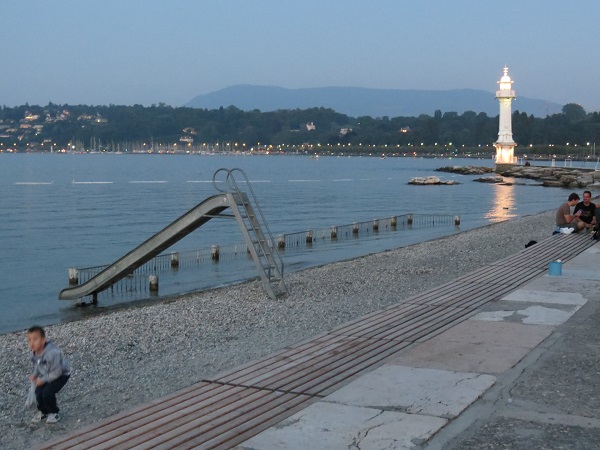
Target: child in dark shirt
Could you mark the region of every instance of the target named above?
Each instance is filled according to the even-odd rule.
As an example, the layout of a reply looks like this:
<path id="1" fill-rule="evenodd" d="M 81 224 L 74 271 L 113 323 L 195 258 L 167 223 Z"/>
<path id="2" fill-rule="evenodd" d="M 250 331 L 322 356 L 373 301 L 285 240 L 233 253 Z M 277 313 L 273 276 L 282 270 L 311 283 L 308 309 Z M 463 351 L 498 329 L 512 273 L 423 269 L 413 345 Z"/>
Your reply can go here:
<path id="1" fill-rule="evenodd" d="M 60 349 L 51 341 L 47 341 L 44 329 L 39 326 L 33 326 L 27 330 L 27 340 L 29 348 L 32 350 L 33 373 L 29 376 L 30 381 L 36 385 L 35 393 L 36 397 L 38 412 L 32 420 L 34 422 L 40 422 L 44 420 L 48 423 L 57 423 L 60 419 L 58 414 L 59 410 L 57 403 L 56 395 L 64 386 L 67 382 L 71 374 L 71 369 L 69 363 L 64 357 Z"/>

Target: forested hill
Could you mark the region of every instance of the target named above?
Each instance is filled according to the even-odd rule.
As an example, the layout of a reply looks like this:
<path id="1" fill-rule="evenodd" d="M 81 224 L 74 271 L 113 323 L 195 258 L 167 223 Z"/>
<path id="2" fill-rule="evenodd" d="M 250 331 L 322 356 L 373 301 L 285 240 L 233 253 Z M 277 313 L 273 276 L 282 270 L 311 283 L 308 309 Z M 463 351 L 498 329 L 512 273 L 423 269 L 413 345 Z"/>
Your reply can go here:
<path id="1" fill-rule="evenodd" d="M 499 107 L 494 92 L 471 89 L 443 90 L 419 90 L 377 89 L 350 87 L 333 87 L 290 89 L 269 86 L 237 85 L 195 97 L 185 106 L 212 109 L 233 106 L 246 111 L 258 110 L 265 111 L 273 111 L 281 109 L 304 109 L 316 107 L 330 108 L 338 112 L 354 117 L 366 116 L 379 117 L 418 116 L 422 114 L 432 115 L 435 110 L 452 111 L 461 114 L 466 111 L 483 112 L 491 116 L 498 115 Z M 518 96 L 513 105 L 513 109 L 538 117 L 543 117 L 560 112 L 562 105 L 555 103 Z"/>
<path id="2" fill-rule="evenodd" d="M 472 111 L 461 113 L 435 110 L 433 115 L 382 117 L 361 116 L 356 118 L 325 108 L 290 109 L 271 112 L 247 111 L 231 106 L 225 108 L 209 109 L 182 107 L 176 108 L 162 104 L 145 107 L 140 105 L 126 106 L 117 105 L 99 106 L 75 105 L 59 105 L 51 103 L 45 106 L 28 105 L 0 108 L 0 151 L 43 151 L 70 148 L 99 151 L 110 151 L 132 148 L 154 148 L 158 145 L 182 151 L 187 148 L 200 148 L 211 147 L 218 143 L 227 143 L 243 148 L 270 145 L 358 146 L 369 145 L 403 147 L 449 146 L 453 148 L 491 148 L 498 135 L 498 117 Z M 521 151 L 536 145 L 548 146 L 556 154 L 559 146 L 590 151 L 595 142 L 600 142 L 600 112 L 588 113 L 579 105 L 568 104 L 563 106 L 560 113 L 541 118 L 518 111 L 512 113 L 513 136 Z"/>

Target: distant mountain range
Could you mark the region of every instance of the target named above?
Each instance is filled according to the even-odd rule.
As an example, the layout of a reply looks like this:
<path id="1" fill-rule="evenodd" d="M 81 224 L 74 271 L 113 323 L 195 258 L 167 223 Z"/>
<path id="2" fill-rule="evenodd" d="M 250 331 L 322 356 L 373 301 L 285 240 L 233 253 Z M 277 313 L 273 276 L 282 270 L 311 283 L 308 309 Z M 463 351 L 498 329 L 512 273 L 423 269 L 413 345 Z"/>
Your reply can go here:
<path id="1" fill-rule="evenodd" d="M 248 111 L 257 109 L 263 112 L 285 109 L 304 109 L 319 107 L 329 108 L 352 117 L 368 116 L 375 117 L 396 117 L 401 116 L 416 117 L 422 114 L 433 116 L 435 111 L 462 113 L 466 111 L 483 112 L 492 117 L 499 114 L 499 106 L 494 93 L 476 89 L 434 90 L 377 89 L 353 87 L 332 87 L 292 89 L 270 86 L 244 85 L 236 85 L 209 93 L 197 96 L 184 106 L 211 109 L 232 106 Z M 512 109 L 542 117 L 561 112 L 562 105 L 548 101 L 517 96 L 512 105 Z"/>

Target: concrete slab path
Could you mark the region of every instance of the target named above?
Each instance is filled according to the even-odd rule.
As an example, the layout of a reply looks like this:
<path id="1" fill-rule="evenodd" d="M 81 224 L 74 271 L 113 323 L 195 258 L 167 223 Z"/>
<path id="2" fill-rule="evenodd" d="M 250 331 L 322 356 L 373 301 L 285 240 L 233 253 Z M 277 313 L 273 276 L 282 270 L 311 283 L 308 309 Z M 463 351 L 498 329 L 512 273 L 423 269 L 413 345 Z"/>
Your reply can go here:
<path id="1" fill-rule="evenodd" d="M 597 244 L 565 264 L 560 276 L 543 275 L 497 301 L 487 304 L 475 315 L 425 342 L 412 346 L 382 366 L 362 376 L 318 402 L 248 440 L 235 448 L 248 450 L 287 449 L 497 449 L 600 449 L 600 354 L 597 350 L 600 337 L 600 248 Z"/>

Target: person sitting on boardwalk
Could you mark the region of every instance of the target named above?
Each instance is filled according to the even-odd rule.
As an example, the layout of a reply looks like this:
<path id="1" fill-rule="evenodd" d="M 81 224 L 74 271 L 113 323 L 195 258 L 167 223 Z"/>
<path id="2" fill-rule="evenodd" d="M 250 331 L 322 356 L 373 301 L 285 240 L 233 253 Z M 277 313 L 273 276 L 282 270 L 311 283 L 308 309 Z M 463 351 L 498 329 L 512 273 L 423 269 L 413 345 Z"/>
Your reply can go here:
<path id="1" fill-rule="evenodd" d="M 575 211 L 574 215 L 570 209 L 575 207 L 580 199 L 577 193 L 571 193 L 568 198 L 568 201 L 559 207 L 556 213 L 556 226 L 559 228 L 572 228 L 576 232 L 589 226 L 584 221 L 580 220 L 581 212 Z"/>
<path id="2" fill-rule="evenodd" d="M 592 196 L 590 191 L 587 190 L 583 192 L 583 201 L 580 201 L 575 207 L 574 212 L 581 212 L 580 220 L 584 222 L 588 225 L 594 226 L 596 223 L 596 214 L 595 216 L 596 209 L 596 205 L 590 201 Z"/>

